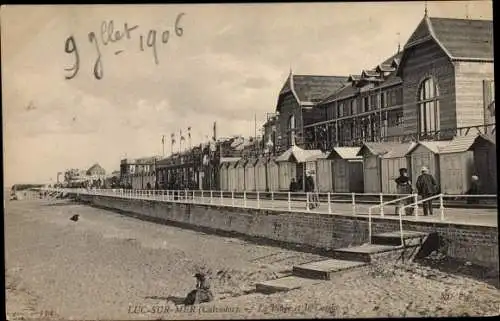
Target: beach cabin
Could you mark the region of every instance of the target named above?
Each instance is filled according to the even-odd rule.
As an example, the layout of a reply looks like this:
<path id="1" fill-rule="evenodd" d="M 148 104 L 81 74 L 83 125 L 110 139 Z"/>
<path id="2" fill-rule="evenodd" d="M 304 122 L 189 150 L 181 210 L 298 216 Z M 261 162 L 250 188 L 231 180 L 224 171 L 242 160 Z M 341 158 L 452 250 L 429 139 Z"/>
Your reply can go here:
<path id="1" fill-rule="evenodd" d="M 245 168 L 247 161 L 246 159 L 240 159 L 236 164 L 235 169 L 236 167 L 236 182 L 235 191 L 242 192 L 245 190 Z"/>
<path id="2" fill-rule="evenodd" d="M 469 135 L 467 136 L 461 136 L 453 138 L 449 143 L 439 149 L 439 158 L 441 190 L 443 193 L 450 194 L 461 195 L 467 192 L 469 189 L 471 181 L 471 176 L 474 175 L 474 153 L 469 149 L 478 135 Z"/>
<path id="3" fill-rule="evenodd" d="M 316 185 L 319 192 L 329 192 L 333 191 L 333 186 L 332 165 L 332 161 L 328 158 L 329 154 L 326 153 L 317 158 L 316 163 Z"/>
<path id="4" fill-rule="evenodd" d="M 276 192 L 280 190 L 279 185 L 280 180 L 279 175 L 279 167 L 278 163 L 275 160 L 271 159 L 267 162 L 266 170 L 267 176 L 267 187 L 269 191 L 271 191 Z"/>
<path id="5" fill-rule="evenodd" d="M 327 159 L 331 161 L 331 170 L 330 179 L 332 183 L 332 190 L 337 193 L 364 193 L 363 157 L 357 155 L 361 148 L 357 147 L 335 147 L 328 155 Z"/>
<path id="6" fill-rule="evenodd" d="M 240 158 L 233 157 L 229 157 L 227 158 L 221 158 L 220 163 L 219 169 L 220 189 L 224 191 L 230 191 L 231 189 L 231 183 L 230 172 L 230 168 L 234 166 L 239 159 Z"/>
<path id="7" fill-rule="evenodd" d="M 393 143 L 365 142 L 357 154 L 357 156 L 363 156 L 364 188 L 364 193 L 396 193 L 397 189 L 394 180 L 399 174 L 399 168 L 408 168 L 408 161 L 405 155 L 415 144 Z"/>
<path id="8" fill-rule="evenodd" d="M 267 170 L 266 172 L 267 164 L 267 158 L 265 157 L 260 157 L 255 165 L 255 187 L 256 191 L 266 191 L 267 189 Z"/>
<path id="9" fill-rule="evenodd" d="M 450 143 L 450 141 L 420 141 L 413 146 L 406 154 L 410 165 L 411 170 L 409 172 L 411 178 L 413 189 L 416 190 L 416 181 L 418 177 L 421 173 L 421 169 L 424 165 L 429 169 L 429 173 L 435 178 L 437 183 L 440 184 L 440 161 L 439 157 L 440 153 L 440 149 Z"/>
<path id="10" fill-rule="evenodd" d="M 248 191 L 255 191 L 256 189 L 255 167 L 255 166 L 258 160 L 254 158 L 248 160 L 245 166 L 245 190 Z"/>
<path id="11" fill-rule="evenodd" d="M 236 167 L 238 163 L 238 161 L 234 161 L 236 162 L 232 162 L 228 163 L 227 167 L 228 185 L 228 191 L 236 191 L 238 178 L 237 175 L 237 171 Z"/>
<path id="12" fill-rule="evenodd" d="M 291 147 L 276 159 L 276 161 L 279 165 L 279 189 L 282 191 L 288 191 L 292 177 L 296 179 L 297 182 L 302 181 L 302 185 L 301 188 L 304 189 L 305 179 L 304 179 L 307 159 L 312 159 L 316 156 L 320 156 L 322 154 L 321 150 L 305 150 L 294 145 Z"/>
<path id="13" fill-rule="evenodd" d="M 309 171 L 311 174 L 313 178 L 314 184 L 316 191 L 320 192 L 319 185 L 319 177 L 320 173 L 318 173 L 317 168 L 318 170 L 317 162 L 321 159 L 325 160 L 327 156 L 327 154 L 322 153 L 320 154 L 314 154 L 306 158 L 305 165 L 305 170 L 304 174 L 305 176 L 305 172 Z M 324 191 L 328 193 L 329 190 Z"/>
<path id="14" fill-rule="evenodd" d="M 475 139 L 469 148 L 469 150 L 473 152 L 475 174 L 479 177 L 480 183 L 480 192 L 484 194 L 497 194 L 497 169 L 496 146 L 496 140 L 495 136 L 479 135 Z"/>

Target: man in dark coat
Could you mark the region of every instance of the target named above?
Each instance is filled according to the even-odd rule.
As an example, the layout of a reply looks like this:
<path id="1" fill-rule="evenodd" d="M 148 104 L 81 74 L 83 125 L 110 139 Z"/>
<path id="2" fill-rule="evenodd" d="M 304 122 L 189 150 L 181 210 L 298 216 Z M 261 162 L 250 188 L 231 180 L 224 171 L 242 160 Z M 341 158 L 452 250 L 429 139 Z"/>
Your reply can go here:
<path id="1" fill-rule="evenodd" d="M 292 178 L 290 183 L 290 187 L 289 188 L 290 192 L 297 192 L 298 188 L 297 183 L 295 180 L 295 178 Z"/>
<path id="2" fill-rule="evenodd" d="M 211 302 L 213 299 L 213 295 L 210 289 L 210 284 L 207 278 L 204 273 L 195 273 L 195 277 L 197 281 L 196 284 L 196 289 L 190 292 L 187 296 L 184 302 L 185 305 L 190 305 L 202 303 L 207 302 Z"/>
<path id="3" fill-rule="evenodd" d="M 429 172 L 428 168 L 424 166 L 421 170 L 421 175 L 417 179 L 416 186 L 418 194 L 423 198 L 421 199 L 426 199 L 438 193 L 439 188 L 433 176 Z M 423 202 L 423 206 L 424 216 L 432 215 L 432 200 L 428 200 Z"/>
<path id="4" fill-rule="evenodd" d="M 307 195 L 307 197 L 309 201 L 309 208 L 315 208 L 317 205 L 313 194 L 315 190 L 315 186 L 314 181 L 311 174 L 308 170 L 308 172 L 306 172 L 305 187 L 305 191 Z"/>

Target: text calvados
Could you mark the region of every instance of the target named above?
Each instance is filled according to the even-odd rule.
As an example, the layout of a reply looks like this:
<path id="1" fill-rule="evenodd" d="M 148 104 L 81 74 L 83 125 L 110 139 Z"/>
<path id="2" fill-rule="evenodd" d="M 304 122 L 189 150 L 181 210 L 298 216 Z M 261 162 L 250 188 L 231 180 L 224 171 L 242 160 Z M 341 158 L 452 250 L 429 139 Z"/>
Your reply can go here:
<path id="1" fill-rule="evenodd" d="M 123 28 L 119 28 L 115 29 L 115 21 L 102 21 L 99 38 L 95 32 L 88 32 L 88 40 L 95 48 L 97 57 L 94 64 L 93 71 L 95 79 L 102 79 L 104 74 L 102 58 L 100 46 L 105 46 L 122 41 L 128 41 L 136 39 L 132 36 L 138 32 L 139 26 L 126 23 L 123 24 Z M 140 34 L 138 40 L 138 50 L 143 51 L 151 48 L 155 64 L 159 64 L 157 43 L 167 44 L 174 33 L 178 37 L 182 37 L 184 33 L 181 23 L 181 19 L 186 13 L 179 13 L 176 18 L 173 33 L 167 29 L 160 32 L 151 28 L 146 34 Z M 79 71 L 80 67 L 80 57 L 75 36 L 71 35 L 66 38 L 64 50 L 66 53 L 74 55 L 74 62 L 72 66 L 65 69 L 69 74 L 64 77 L 68 80 L 75 78 Z M 123 50 L 114 51 L 116 56 L 124 51 Z"/>

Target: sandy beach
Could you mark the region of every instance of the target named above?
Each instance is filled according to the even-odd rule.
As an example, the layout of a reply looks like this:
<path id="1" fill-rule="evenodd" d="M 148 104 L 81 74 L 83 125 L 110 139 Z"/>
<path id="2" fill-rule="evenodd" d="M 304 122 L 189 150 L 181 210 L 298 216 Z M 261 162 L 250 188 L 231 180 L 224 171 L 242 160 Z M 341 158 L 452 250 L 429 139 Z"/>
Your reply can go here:
<path id="1" fill-rule="evenodd" d="M 266 295 L 254 292 L 256 282 L 277 278 L 289 274 L 293 265 L 323 259 L 319 255 L 251 243 L 235 238 L 217 236 L 144 221 L 107 211 L 65 201 L 7 201 L 5 215 L 7 310 L 9 320 L 43 319 L 206 319 L 304 317 L 351 317 L 496 315 L 500 313 L 500 291 L 493 285 L 499 276 L 481 274 L 464 263 L 454 263 L 456 273 L 449 273 L 438 267 L 443 260 L 429 260 L 427 265 L 413 263 L 409 265 L 369 266 L 340 273 L 332 280 L 285 293 Z M 176 305 L 195 285 L 194 273 L 201 268 L 210 275 L 215 298 L 213 302 L 188 308 Z M 81 215 L 76 223 L 68 219 L 75 214 Z"/>

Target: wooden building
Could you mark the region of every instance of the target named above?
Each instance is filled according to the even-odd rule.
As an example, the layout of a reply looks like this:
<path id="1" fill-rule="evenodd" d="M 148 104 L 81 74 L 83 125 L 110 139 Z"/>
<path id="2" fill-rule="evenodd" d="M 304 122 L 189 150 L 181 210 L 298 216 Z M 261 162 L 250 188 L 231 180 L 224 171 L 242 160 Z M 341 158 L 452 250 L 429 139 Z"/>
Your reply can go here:
<path id="1" fill-rule="evenodd" d="M 305 140 L 303 127 L 307 124 L 315 123 L 324 119 L 323 115 L 313 108 L 314 105 L 325 98 L 331 93 L 341 88 L 347 80 L 348 76 L 338 76 L 294 75 L 291 70 L 289 75 L 279 94 L 276 109 L 277 119 L 272 122 L 276 127 L 276 136 L 275 149 L 278 154 L 288 149 L 295 143 L 302 148 L 306 148 L 307 141 Z"/>
<path id="2" fill-rule="evenodd" d="M 234 183 L 234 177 L 231 177 L 231 174 L 234 175 L 234 171 L 230 173 L 230 168 L 234 168 L 235 165 L 240 158 L 234 157 L 223 157 L 225 158 L 221 158 L 221 162 L 219 170 L 219 179 L 220 189 L 224 191 L 230 191 Z"/>
<path id="3" fill-rule="evenodd" d="M 313 144 L 306 148 L 321 148 L 327 151 L 336 146 L 361 146 L 363 142 L 404 142 L 424 140 L 449 140 L 455 136 L 475 135 L 476 131 L 470 129 L 476 128 L 485 133 L 491 134 L 495 128 L 494 106 L 493 21 L 487 20 L 436 18 L 425 15 L 406 43 L 403 49 L 371 69 L 366 69 L 350 76 L 341 88 L 332 92 L 310 110 L 323 120 L 312 123 L 303 122 L 304 137 L 310 137 Z"/>
<path id="4" fill-rule="evenodd" d="M 236 176 L 236 182 L 235 191 L 236 191 L 240 192 L 245 191 L 245 179 L 246 181 L 245 173 L 245 168 L 247 162 L 249 162 L 245 159 L 241 159 L 235 164 Z"/>
<path id="5" fill-rule="evenodd" d="M 441 148 L 449 144 L 449 141 L 420 141 L 411 148 L 406 154 L 408 158 L 411 170 L 409 172 L 412 182 L 413 188 L 416 189 L 415 185 L 418 177 L 421 173 L 421 169 L 425 166 L 429 169 L 429 174 L 433 175 L 439 185 L 441 176 L 440 171 L 440 159 L 439 157 Z"/>
<path id="6" fill-rule="evenodd" d="M 397 191 L 394 180 L 399 174 L 399 168 L 408 168 L 406 155 L 408 151 L 414 144 L 408 143 L 403 144 L 397 143 L 372 143 L 368 142 L 363 144 L 357 155 L 363 157 L 364 189 L 364 193 L 395 193 Z"/>
<path id="7" fill-rule="evenodd" d="M 250 159 L 249 159 L 245 165 L 245 190 L 248 191 L 256 191 L 256 179 L 255 166 L 258 161 L 258 159 L 254 158 Z"/>
<path id="8" fill-rule="evenodd" d="M 439 157 L 441 190 L 443 193 L 450 194 L 461 195 L 465 193 L 469 190 L 472 175 L 474 174 L 474 156 L 473 152 L 469 150 L 474 141 L 477 136 L 465 136 L 461 137 L 457 137 L 453 139 L 439 150 Z"/>
<path id="9" fill-rule="evenodd" d="M 358 155 L 360 148 L 358 147 L 335 147 L 328 155 L 327 159 L 331 161 L 331 173 L 330 178 L 332 181 L 332 190 L 337 193 L 364 193 L 364 181 L 363 162 L 363 158 Z"/>
<path id="10" fill-rule="evenodd" d="M 319 192 L 329 192 L 333 191 L 333 184 L 332 161 L 328 157 L 329 154 L 324 154 L 317 158 L 316 163 L 316 186 Z"/>
<path id="11" fill-rule="evenodd" d="M 302 182 L 302 189 L 304 189 L 305 179 L 304 179 L 306 167 L 305 164 L 308 159 L 322 155 L 321 150 L 305 150 L 295 145 L 291 145 L 293 146 L 288 149 L 283 154 L 276 158 L 276 161 L 279 165 L 279 189 L 283 191 L 288 191 L 292 177 L 298 182 Z"/>
<path id="12" fill-rule="evenodd" d="M 267 168 L 268 158 L 266 157 L 263 157 L 259 158 L 255 165 L 255 187 L 256 191 L 266 191 L 267 189 Z"/>
<path id="13" fill-rule="evenodd" d="M 276 192 L 280 190 L 280 179 L 279 166 L 277 162 L 273 159 L 269 159 L 267 162 L 266 166 L 267 180 L 267 189 L 270 191 Z"/>
<path id="14" fill-rule="evenodd" d="M 480 187 L 481 193 L 488 194 L 497 194 L 497 187 L 498 183 L 497 176 L 496 140 L 495 136 L 489 135 L 478 135 L 469 148 L 469 150 L 473 152 L 474 164 L 474 174 L 478 176 L 480 181 Z"/>
<path id="15" fill-rule="evenodd" d="M 236 168 L 238 161 L 234 162 L 230 162 L 227 168 L 228 182 L 228 191 L 235 191 L 237 190 L 238 182 L 238 173 Z"/>

